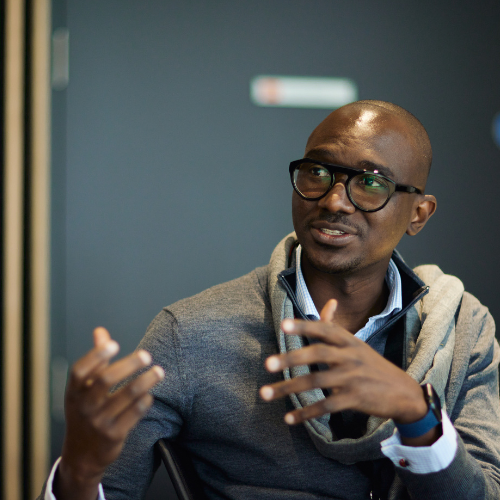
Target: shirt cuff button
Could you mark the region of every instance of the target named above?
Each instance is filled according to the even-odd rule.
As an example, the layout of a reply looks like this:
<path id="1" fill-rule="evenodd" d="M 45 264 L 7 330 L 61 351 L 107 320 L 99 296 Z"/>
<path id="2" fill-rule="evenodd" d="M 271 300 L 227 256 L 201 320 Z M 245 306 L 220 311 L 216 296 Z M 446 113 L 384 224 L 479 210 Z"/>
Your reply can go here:
<path id="1" fill-rule="evenodd" d="M 404 459 L 400 459 L 399 461 L 399 465 L 402 467 L 407 467 L 409 465 L 407 461 Z"/>

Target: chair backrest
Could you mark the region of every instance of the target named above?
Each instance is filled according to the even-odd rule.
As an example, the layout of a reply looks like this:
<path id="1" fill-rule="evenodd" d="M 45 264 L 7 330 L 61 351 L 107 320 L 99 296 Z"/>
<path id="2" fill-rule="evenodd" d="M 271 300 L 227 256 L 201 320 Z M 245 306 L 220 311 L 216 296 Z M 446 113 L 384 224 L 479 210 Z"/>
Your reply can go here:
<path id="1" fill-rule="evenodd" d="M 207 500 L 199 478 L 188 453 L 177 444 L 166 440 L 160 439 L 157 444 L 161 457 L 169 475 L 179 500 Z"/>

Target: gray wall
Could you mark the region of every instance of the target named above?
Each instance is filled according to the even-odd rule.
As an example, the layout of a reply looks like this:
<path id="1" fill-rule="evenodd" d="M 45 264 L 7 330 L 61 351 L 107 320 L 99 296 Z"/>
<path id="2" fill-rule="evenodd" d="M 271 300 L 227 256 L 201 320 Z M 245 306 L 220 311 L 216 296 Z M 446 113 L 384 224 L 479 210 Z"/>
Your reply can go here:
<path id="1" fill-rule="evenodd" d="M 438 196 L 438 211 L 420 236 L 404 239 L 399 247 L 410 264 L 435 263 L 463 279 L 467 287 L 500 318 L 500 306 L 496 296 L 498 272 L 497 247 L 500 231 L 497 219 L 499 150 L 491 138 L 491 121 L 500 108 L 498 55 L 500 51 L 499 2 L 423 1 L 411 4 L 399 1 L 255 0 L 248 2 L 228 1 L 54 0 L 54 26 L 70 27 L 70 84 L 66 91 L 54 91 L 53 162 L 53 355 L 73 361 L 91 347 L 91 330 L 97 325 L 106 325 L 126 353 L 134 348 L 152 318 L 162 306 L 267 263 L 275 243 L 291 229 L 288 162 L 301 157 L 308 134 L 327 115 L 327 110 L 258 108 L 249 99 L 249 79 L 259 74 L 349 77 L 357 83 L 360 97 L 390 100 L 412 111 L 428 129 L 434 148 L 434 165 L 427 191 Z M 55 418 L 53 426 L 53 454 L 57 456 L 63 425 Z"/>

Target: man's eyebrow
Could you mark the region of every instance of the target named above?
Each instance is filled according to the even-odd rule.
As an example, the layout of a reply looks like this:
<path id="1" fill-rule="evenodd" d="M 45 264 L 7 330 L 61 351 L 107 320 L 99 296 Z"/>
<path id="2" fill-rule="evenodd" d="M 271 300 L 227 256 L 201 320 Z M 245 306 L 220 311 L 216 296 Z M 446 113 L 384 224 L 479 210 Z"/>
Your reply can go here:
<path id="1" fill-rule="evenodd" d="M 307 152 L 305 156 L 313 159 L 318 159 L 320 162 L 319 157 L 328 157 L 330 158 L 332 163 L 335 163 L 335 158 L 331 151 L 321 148 L 315 148 L 308 151 Z M 315 158 L 315 156 L 318 156 L 318 158 Z"/>

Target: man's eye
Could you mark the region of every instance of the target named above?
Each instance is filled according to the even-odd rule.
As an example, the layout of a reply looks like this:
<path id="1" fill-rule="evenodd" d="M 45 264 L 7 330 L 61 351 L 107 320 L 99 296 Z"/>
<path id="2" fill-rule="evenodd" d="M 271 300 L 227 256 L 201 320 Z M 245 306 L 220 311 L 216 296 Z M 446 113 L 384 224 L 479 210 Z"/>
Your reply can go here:
<path id="1" fill-rule="evenodd" d="M 368 188 L 385 188 L 387 187 L 383 180 L 376 176 L 372 176 L 366 175 L 361 177 L 358 181 L 358 185 Z"/>
<path id="2" fill-rule="evenodd" d="M 316 177 L 329 177 L 330 175 L 328 170 L 324 168 L 316 166 L 311 166 L 308 171 L 309 175 Z"/>

